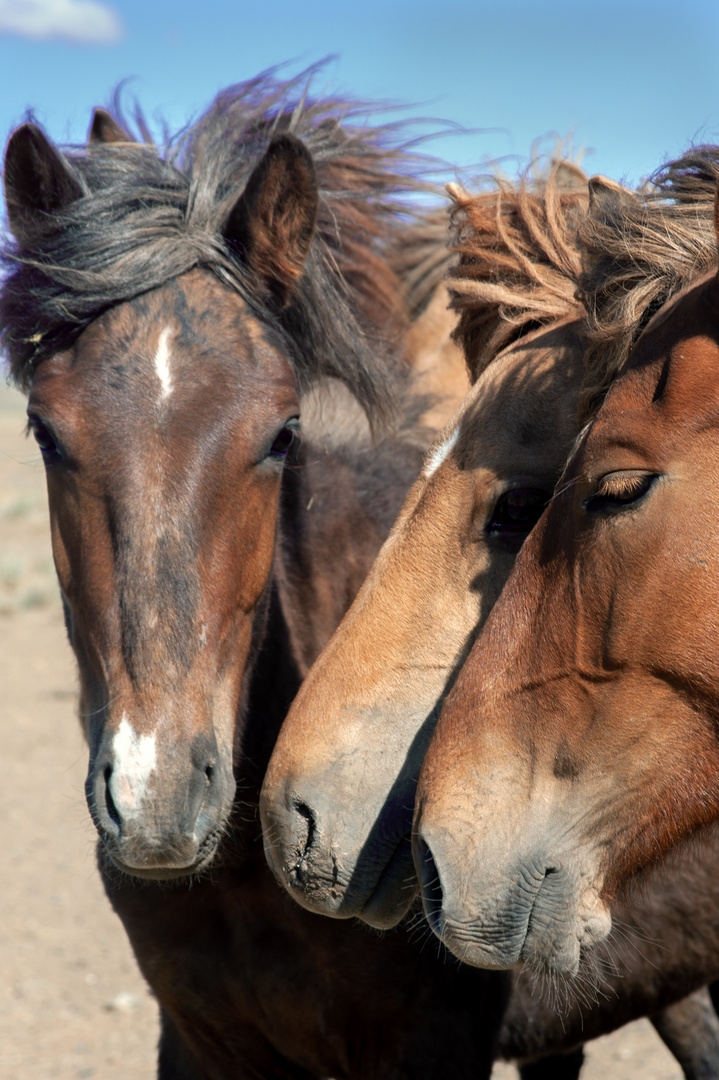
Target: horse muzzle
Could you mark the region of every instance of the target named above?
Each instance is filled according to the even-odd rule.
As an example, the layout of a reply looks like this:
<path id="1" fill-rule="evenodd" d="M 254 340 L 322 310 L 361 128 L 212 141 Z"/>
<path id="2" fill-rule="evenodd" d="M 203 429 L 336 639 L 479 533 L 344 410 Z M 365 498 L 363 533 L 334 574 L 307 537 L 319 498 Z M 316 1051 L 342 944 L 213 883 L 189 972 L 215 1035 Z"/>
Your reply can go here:
<path id="1" fill-rule="evenodd" d="M 447 832 L 423 830 L 420 826 L 412 840 L 425 915 L 434 933 L 463 963 L 487 969 L 508 969 L 524 963 L 542 975 L 577 975 L 583 950 L 605 939 L 611 928 L 611 917 L 607 908 L 578 866 L 554 859 L 545 851 L 535 850 L 494 872 L 489 859 L 477 859 L 465 849 L 454 851 Z"/>
<path id="2" fill-rule="evenodd" d="M 86 794 L 90 812 L 108 856 L 119 869 L 128 874 L 144 878 L 165 879 L 191 875 L 201 870 L 211 862 L 231 811 L 235 788 L 230 762 L 225 762 L 218 752 L 215 740 L 200 734 L 188 744 L 159 745 L 154 735 L 137 735 L 124 718 L 118 731 L 103 740 L 90 766 L 86 782 Z"/>

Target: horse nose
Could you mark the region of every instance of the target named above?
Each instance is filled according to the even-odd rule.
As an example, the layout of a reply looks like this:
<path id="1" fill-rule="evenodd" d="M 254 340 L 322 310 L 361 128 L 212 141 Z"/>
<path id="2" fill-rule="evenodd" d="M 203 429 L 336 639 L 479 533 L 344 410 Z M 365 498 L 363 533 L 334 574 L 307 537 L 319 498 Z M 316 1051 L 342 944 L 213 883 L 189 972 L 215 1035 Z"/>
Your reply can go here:
<path id="1" fill-rule="evenodd" d="M 86 787 L 88 802 L 93 818 L 111 857 L 124 868 L 148 871 L 155 867 L 168 870 L 193 867 L 204 847 L 219 831 L 218 826 L 231 804 L 234 787 L 209 746 L 204 753 L 189 752 L 179 746 L 163 754 L 161 762 L 148 744 L 142 753 L 134 756 L 118 754 L 113 740 L 97 757 L 89 772 Z"/>
<path id="2" fill-rule="evenodd" d="M 291 888 L 304 886 L 317 839 L 317 814 L 306 799 L 289 795 L 272 803 L 271 810 L 262 814 L 266 853 L 270 867 L 281 882 Z"/>
<path id="3" fill-rule="evenodd" d="M 301 792 L 289 784 L 272 792 L 272 798 L 264 788 L 260 804 L 266 857 L 271 869 L 279 881 L 301 905 L 330 914 L 339 910 L 348 883 L 335 855 L 332 840 L 334 817 L 324 792 L 304 785 Z"/>

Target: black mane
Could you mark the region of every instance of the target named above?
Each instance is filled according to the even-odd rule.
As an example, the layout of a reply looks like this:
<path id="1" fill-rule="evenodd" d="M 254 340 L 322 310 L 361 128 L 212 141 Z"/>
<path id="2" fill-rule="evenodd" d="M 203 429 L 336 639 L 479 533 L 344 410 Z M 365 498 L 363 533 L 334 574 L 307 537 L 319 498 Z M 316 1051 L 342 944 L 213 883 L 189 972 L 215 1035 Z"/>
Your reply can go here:
<path id="1" fill-rule="evenodd" d="M 84 194 L 63 211 L 49 216 L 46 229 L 26 247 L 11 241 L 0 253 L 5 275 L 0 293 L 0 341 L 9 359 L 11 378 L 27 388 L 37 363 L 70 343 L 103 311 L 199 266 L 207 267 L 244 297 L 259 317 L 276 328 L 304 386 L 321 376 L 333 376 L 344 381 L 371 415 L 382 412 L 389 395 L 392 359 L 407 316 L 403 287 L 394 257 L 417 216 L 408 193 L 430 188 L 421 178 L 425 160 L 397 142 L 403 131 L 395 125 L 369 126 L 372 108 L 359 102 L 332 100 L 307 101 L 301 96 L 310 72 L 282 82 L 269 73 L 224 90 L 198 122 L 176 135 L 163 150 L 147 142 L 64 147 L 63 156 Z M 257 291 L 240 255 L 223 240 L 223 225 L 273 135 L 288 131 L 303 139 L 314 160 L 321 197 L 318 224 L 302 280 L 289 307 L 279 310 Z M 140 139 L 147 132 L 140 118 Z"/>

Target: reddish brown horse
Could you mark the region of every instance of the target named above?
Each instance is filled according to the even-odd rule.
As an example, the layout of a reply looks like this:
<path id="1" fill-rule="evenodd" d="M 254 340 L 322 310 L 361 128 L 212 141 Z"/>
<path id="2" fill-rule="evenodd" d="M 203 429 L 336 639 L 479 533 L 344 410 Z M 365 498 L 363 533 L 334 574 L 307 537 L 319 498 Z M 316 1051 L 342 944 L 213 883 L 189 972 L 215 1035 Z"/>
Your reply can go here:
<path id="1" fill-rule="evenodd" d="M 565 470 L 555 498 L 520 554 L 511 578 L 449 696 L 419 779 L 415 854 L 423 877 L 426 909 L 437 932 L 458 955 L 482 966 L 502 967 L 525 961 L 549 971 L 576 971 L 582 949 L 601 939 L 610 928 L 610 900 L 626 877 L 717 817 L 719 810 L 719 754 L 716 721 L 715 611 L 712 569 L 719 559 L 710 500 L 697 497 L 711 486 L 716 466 L 716 377 L 719 364 L 719 309 L 713 193 L 719 171 L 719 150 L 709 147 L 689 155 L 684 170 L 668 167 L 661 200 L 650 199 L 633 207 L 620 193 L 601 188 L 587 230 L 592 265 L 586 288 L 597 320 L 596 349 L 627 364 Z M 685 287 L 655 314 L 631 353 L 631 313 L 682 285 L 676 266 L 683 259 Z M 705 195 L 692 204 L 691 185 Z M 587 400 L 603 392 L 600 379 Z"/>
<path id="2" fill-rule="evenodd" d="M 390 925 L 408 909 L 415 886 L 408 859 L 414 788 L 424 747 L 443 696 L 510 571 L 516 551 L 539 514 L 577 433 L 576 402 L 585 377 L 585 330 L 574 301 L 577 258 L 574 225 L 583 197 L 560 194 L 550 183 L 547 205 L 527 193 L 505 193 L 501 212 L 494 200 L 461 198 L 459 271 L 449 280 L 462 312 L 460 333 L 478 381 L 432 455 L 348 616 L 309 674 L 283 726 L 263 788 L 262 807 L 268 853 L 280 879 L 303 906 L 341 916 L 355 914 L 377 925 Z M 579 998 L 562 1017 L 535 1016 L 525 983 L 517 985 L 500 1043 L 508 1056 L 534 1053 L 594 1035 L 679 997 L 719 972 L 719 940 L 715 926 L 717 844 L 707 847 L 707 870 L 698 876 L 692 859 L 678 862 L 679 887 L 669 877 L 649 879 L 644 893 L 619 911 L 622 933 L 636 947 L 627 954 L 615 940 L 610 947 L 611 964 L 595 977 L 610 993 L 601 1003 L 584 1001 L 586 972 L 575 986 Z M 666 1017 L 657 1021 L 690 1076 L 707 1075 L 691 1054 L 698 1044 L 689 1037 L 683 1050 Z M 537 330 L 500 352 L 482 374 L 481 368 L 518 328 L 544 319 L 558 320 L 552 330 Z M 712 1070 L 717 1060 L 716 1023 L 711 1021 Z M 359 791 L 348 814 L 345 791 Z M 455 821 L 446 817 L 443 828 L 451 838 Z M 496 319 L 499 304 L 511 321 Z M 592 386 L 599 372 L 593 365 L 588 377 Z"/>
<path id="3" fill-rule="evenodd" d="M 0 302 L 2 333 L 15 378 L 29 390 L 29 422 L 46 464 L 56 564 L 81 683 L 81 713 L 90 746 L 87 798 L 101 837 L 99 860 L 106 888 L 162 1009 L 161 1078 L 488 1076 L 506 993 L 506 981 L 453 966 L 412 944 L 405 928 L 381 940 L 363 928 L 334 923 L 303 912 L 278 888 L 264 861 L 256 810 L 257 793 L 276 732 L 305 671 L 352 598 L 416 473 L 427 441 L 411 427 L 373 441 L 368 420 L 379 430 L 400 374 L 406 318 L 404 291 L 391 262 L 415 234 L 399 195 L 415 187 L 413 159 L 394 148 L 388 132 L 351 124 L 352 105 L 297 103 L 295 89 L 265 79 L 223 94 L 211 111 L 165 155 L 136 142 L 107 114 L 97 113 L 89 147 L 61 152 L 31 123 L 11 136 L 4 163 L 8 217 L 17 242 L 4 253 L 8 272 Z M 295 439 L 302 411 L 304 442 Z"/>

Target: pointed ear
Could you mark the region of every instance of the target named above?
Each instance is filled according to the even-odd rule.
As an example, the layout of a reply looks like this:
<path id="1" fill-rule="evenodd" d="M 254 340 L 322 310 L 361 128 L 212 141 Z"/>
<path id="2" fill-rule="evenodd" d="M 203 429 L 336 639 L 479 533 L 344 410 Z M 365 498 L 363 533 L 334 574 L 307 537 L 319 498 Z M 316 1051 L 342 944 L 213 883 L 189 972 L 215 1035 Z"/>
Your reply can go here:
<path id="1" fill-rule="evenodd" d="M 638 198 L 633 191 L 604 176 L 597 175 L 588 180 L 589 198 L 586 227 L 580 228 L 580 242 L 582 270 L 584 275 L 591 276 L 605 257 L 602 244 L 595 248 L 595 231 L 601 233 L 603 226 L 612 220 L 621 216 L 625 207 Z"/>
<path id="2" fill-rule="evenodd" d="M 104 144 L 131 144 L 137 142 L 119 124 L 107 110 L 99 107 L 94 110 L 87 140 L 89 145 Z"/>
<path id="3" fill-rule="evenodd" d="M 262 291 L 271 295 L 282 306 L 286 305 L 303 272 L 305 260 L 310 248 L 318 211 L 318 191 L 313 161 L 303 142 L 292 135 L 284 134 L 273 139 L 265 154 L 252 173 L 242 194 L 230 213 L 224 232 L 228 244 L 239 252 L 257 279 Z"/>
<path id="4" fill-rule="evenodd" d="M 57 149 L 37 126 L 27 122 L 13 132 L 7 144 L 4 167 L 4 184 L 7 215 L 11 231 L 22 244 L 30 243 L 45 224 L 48 216 L 61 210 L 83 195 L 82 185 L 69 164 Z"/>
<path id="5" fill-rule="evenodd" d="M 563 159 L 558 161 L 555 167 L 555 175 L 557 187 L 564 191 L 569 191 L 580 190 L 587 187 L 587 180 L 586 175 L 577 163 Z"/>
<path id="6" fill-rule="evenodd" d="M 589 215 L 597 220 L 615 213 L 621 213 L 622 208 L 629 202 L 637 198 L 631 190 L 604 176 L 598 175 L 589 179 L 588 183 L 589 193 L 589 202 L 588 211 Z"/>
<path id="7" fill-rule="evenodd" d="M 717 191 L 715 196 L 714 215 L 714 222 L 715 234 L 719 240 L 719 181 L 717 187 Z"/>

